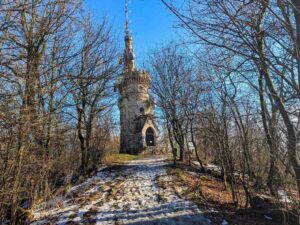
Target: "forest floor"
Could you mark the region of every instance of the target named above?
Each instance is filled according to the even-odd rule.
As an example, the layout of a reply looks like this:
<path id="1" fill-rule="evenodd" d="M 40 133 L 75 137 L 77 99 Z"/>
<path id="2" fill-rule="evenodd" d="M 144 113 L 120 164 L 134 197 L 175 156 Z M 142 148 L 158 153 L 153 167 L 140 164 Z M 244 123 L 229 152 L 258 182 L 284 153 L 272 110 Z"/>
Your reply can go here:
<path id="1" fill-rule="evenodd" d="M 42 224 L 56 224 L 60 225 L 81 224 L 171 224 L 180 224 L 184 225 L 195 224 L 205 225 L 210 224 L 218 224 L 222 225 L 233 224 L 255 224 L 259 225 L 276 224 L 282 224 L 282 211 L 266 209 L 266 210 L 238 209 L 231 204 L 231 193 L 225 189 L 222 181 L 208 174 L 201 174 L 194 168 L 180 163 L 175 170 L 166 156 L 142 156 L 126 158 L 124 164 L 123 157 L 118 156 L 115 163 L 102 168 L 93 176 L 81 183 L 71 187 L 65 193 L 58 196 L 52 200 L 41 204 L 32 212 L 33 219 L 31 224 L 37 225 Z"/>
<path id="2" fill-rule="evenodd" d="M 173 183 L 172 176 L 168 175 L 169 164 L 165 156 L 153 156 L 131 161 L 123 165 L 119 165 L 109 166 L 101 170 L 94 176 L 82 183 L 71 188 L 65 195 L 57 197 L 53 200 L 40 205 L 33 213 L 33 219 L 32 224 L 133 224 L 203 224 L 201 225 L 211 224 L 210 220 L 204 216 L 202 211 L 198 208 L 197 204 L 183 198 L 179 197 L 171 184 Z"/>

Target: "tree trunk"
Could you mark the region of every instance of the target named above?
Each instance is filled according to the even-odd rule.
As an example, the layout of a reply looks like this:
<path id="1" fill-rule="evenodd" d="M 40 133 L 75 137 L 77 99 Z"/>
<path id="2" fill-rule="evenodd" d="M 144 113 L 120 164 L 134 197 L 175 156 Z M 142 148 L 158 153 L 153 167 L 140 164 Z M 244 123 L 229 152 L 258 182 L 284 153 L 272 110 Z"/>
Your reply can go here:
<path id="1" fill-rule="evenodd" d="M 197 146 L 196 141 L 194 137 L 194 131 L 192 123 L 192 121 L 190 121 L 190 127 L 191 139 L 194 149 L 197 160 L 199 163 L 202 171 L 204 169 L 202 160 L 200 159 Z"/>
<path id="2" fill-rule="evenodd" d="M 82 173 L 85 173 L 87 168 L 87 151 L 85 143 L 85 139 L 82 133 L 82 111 L 81 109 L 77 109 L 78 113 L 77 130 L 77 134 L 80 142 L 81 158 L 81 162 L 80 169 Z"/>
<path id="3" fill-rule="evenodd" d="M 298 193 L 299 197 L 300 195 L 300 165 L 297 158 L 296 132 L 293 124 L 290 118 L 283 101 L 275 89 L 271 78 L 268 69 L 266 62 L 263 44 L 263 40 L 264 38 L 262 33 L 258 31 L 257 36 L 257 41 L 259 56 L 261 72 L 265 79 L 266 83 L 271 95 L 275 102 L 277 106 L 282 117 L 284 123 L 287 130 L 287 146 L 289 159 L 295 173 Z"/>
<path id="4" fill-rule="evenodd" d="M 168 124 L 167 126 L 168 134 L 171 147 L 172 151 L 173 159 L 173 165 L 176 166 L 177 150 L 174 145 L 172 137 L 171 129 L 170 128 Z"/>

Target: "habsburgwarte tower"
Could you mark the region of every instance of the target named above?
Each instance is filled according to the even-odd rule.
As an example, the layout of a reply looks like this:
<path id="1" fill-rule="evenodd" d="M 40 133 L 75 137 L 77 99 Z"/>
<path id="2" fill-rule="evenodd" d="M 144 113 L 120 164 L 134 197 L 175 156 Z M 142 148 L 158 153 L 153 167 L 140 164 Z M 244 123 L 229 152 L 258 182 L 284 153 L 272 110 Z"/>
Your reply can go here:
<path id="1" fill-rule="evenodd" d="M 151 81 L 149 73 L 144 70 L 138 70 L 135 65 L 132 38 L 129 31 L 128 24 L 128 4 L 126 0 L 125 5 L 126 22 L 125 35 L 124 65 L 124 67 L 122 74 L 117 85 L 120 95 L 118 104 L 120 112 L 120 153 L 137 154 L 148 148 L 156 145 L 158 134 L 158 130 L 154 120 L 154 103 L 149 94 L 149 89 Z"/>

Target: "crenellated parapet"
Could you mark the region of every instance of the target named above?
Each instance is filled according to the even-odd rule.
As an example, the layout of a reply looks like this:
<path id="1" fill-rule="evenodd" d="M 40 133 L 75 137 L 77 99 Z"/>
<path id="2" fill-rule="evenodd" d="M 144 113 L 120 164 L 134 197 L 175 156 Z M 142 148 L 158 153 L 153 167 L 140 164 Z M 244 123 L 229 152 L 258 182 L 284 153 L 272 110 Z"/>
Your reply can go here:
<path id="1" fill-rule="evenodd" d="M 129 85 L 134 83 L 137 84 L 141 84 L 145 85 L 149 87 L 151 82 L 151 80 L 150 76 L 148 72 L 144 70 L 139 70 L 127 71 L 125 70 L 122 75 L 122 80 L 121 78 L 119 85 L 118 83 L 118 87 L 120 91 L 121 92 L 123 88 Z"/>

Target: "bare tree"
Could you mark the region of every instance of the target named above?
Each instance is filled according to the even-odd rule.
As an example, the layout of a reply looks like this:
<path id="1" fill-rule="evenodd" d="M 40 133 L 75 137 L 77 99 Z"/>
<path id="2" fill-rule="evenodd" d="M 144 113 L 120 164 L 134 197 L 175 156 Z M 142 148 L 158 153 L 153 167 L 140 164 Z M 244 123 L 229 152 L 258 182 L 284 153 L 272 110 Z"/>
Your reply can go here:
<path id="1" fill-rule="evenodd" d="M 168 2 L 169 1 L 161 0 L 179 19 L 181 26 L 193 35 L 191 42 L 196 43 L 200 43 L 213 47 L 216 54 L 226 62 L 230 59 L 233 63 L 237 74 L 241 74 L 248 84 L 258 87 L 260 81 L 260 90 L 266 95 L 271 97 L 270 101 L 265 101 L 260 94 L 262 117 L 266 116 L 265 108 L 269 108 L 269 105 L 265 106 L 265 103 L 270 104 L 274 113 L 278 110 L 285 128 L 286 139 L 287 141 L 286 149 L 295 174 L 299 194 L 300 194 L 299 173 L 299 163 L 297 153 L 297 126 L 293 121 L 298 117 L 294 115 L 294 106 L 299 104 L 298 90 L 299 84 L 299 79 L 295 79 L 294 68 L 298 68 L 297 55 L 298 14 L 298 1 L 293 1 L 293 5 L 288 1 L 244 1 L 240 2 L 232 1 L 216 1 L 214 0 L 202 2 L 198 1 L 186 1 L 185 7 L 180 9 Z M 270 127 L 265 126 L 264 130 L 270 151 L 270 159 L 273 162 L 274 158 L 277 157 L 276 152 L 275 142 L 270 139 L 276 136 L 275 126 L 270 123 Z M 271 163 L 269 173 L 275 172 L 273 163 Z M 289 13 L 290 9 L 294 9 L 294 17 Z M 274 182 L 270 180 L 270 189 L 274 189 L 271 183 Z M 242 123 L 239 122 L 239 126 L 243 132 Z M 223 64 L 218 65 L 225 68 L 228 67 Z M 226 68 L 230 73 L 232 68 Z M 254 74 L 257 79 L 252 79 Z M 269 133 L 271 128 L 273 134 Z"/>
<path id="2" fill-rule="evenodd" d="M 173 152 L 174 162 L 175 164 L 177 153 L 177 149 L 173 141 L 179 146 L 179 160 L 183 160 L 184 158 L 185 141 L 184 122 L 184 112 L 181 104 L 184 90 L 192 72 L 187 57 L 180 53 L 180 48 L 173 43 L 159 50 L 152 55 L 150 57 L 149 63 L 152 69 L 152 73 L 153 79 L 152 88 L 157 100 L 157 104 L 162 111 L 167 124 L 167 128 L 169 133 L 169 137 Z"/>
<path id="3" fill-rule="evenodd" d="M 97 117 L 98 116 L 106 112 L 112 105 L 113 101 L 108 100 L 112 97 L 113 90 L 112 92 L 113 81 L 118 71 L 119 67 L 116 61 L 118 53 L 112 32 L 106 20 L 103 20 L 101 24 L 96 28 L 93 27 L 91 20 L 87 19 L 83 26 L 83 32 L 81 52 L 75 59 L 68 72 L 70 74 L 69 79 L 67 84 L 72 86 L 71 91 L 76 109 L 77 114 L 76 118 L 78 138 L 80 142 L 81 156 L 81 167 L 82 172 L 86 172 L 89 166 L 96 166 L 90 164 L 91 156 L 91 148 L 90 143 L 92 136 L 92 131 L 94 127 L 94 122 Z"/>
<path id="4" fill-rule="evenodd" d="M 0 65 L 0 124 L 1 128 L 0 137 L 1 142 L 0 153 L 0 221 L 10 218 L 11 224 L 18 224 L 27 217 L 23 208 L 30 209 L 38 199 L 51 197 L 53 189 L 64 182 L 63 177 L 74 172 L 78 167 L 79 156 L 78 152 L 78 143 L 75 138 L 74 119 L 70 120 L 69 113 L 82 112 L 81 105 L 86 105 L 81 116 L 81 132 L 88 144 L 88 157 L 93 158 L 84 162 L 84 167 L 96 166 L 101 156 L 101 152 L 105 150 L 114 127 L 108 120 L 109 116 L 103 114 L 108 111 L 110 105 L 111 89 L 113 79 L 118 69 L 116 61 L 116 47 L 110 26 L 105 20 L 97 27 L 91 23 L 82 25 L 81 20 L 81 2 L 67 0 L 59 1 L 35 0 L 29 1 L 2 1 L 0 7 L 0 17 L 1 23 L 0 32 L 1 54 Z M 78 41 L 81 34 L 85 37 L 82 44 Z M 83 94 L 84 98 L 75 98 Z M 84 134 L 89 134 L 87 139 Z"/>

